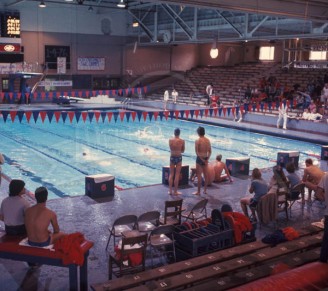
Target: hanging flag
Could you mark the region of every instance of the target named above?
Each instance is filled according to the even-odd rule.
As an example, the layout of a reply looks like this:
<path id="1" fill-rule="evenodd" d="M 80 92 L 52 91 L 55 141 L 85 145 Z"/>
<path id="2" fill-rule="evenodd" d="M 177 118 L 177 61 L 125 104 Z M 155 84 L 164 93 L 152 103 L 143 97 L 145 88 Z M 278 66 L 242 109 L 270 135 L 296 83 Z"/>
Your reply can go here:
<path id="1" fill-rule="evenodd" d="M 24 116 L 24 111 L 18 111 L 17 114 L 20 124 Z"/>
<path id="2" fill-rule="evenodd" d="M 37 122 L 39 114 L 39 111 L 33 111 L 32 113 L 34 121 L 35 121 L 35 124 Z"/>
<path id="3" fill-rule="evenodd" d="M 63 123 L 65 123 L 67 118 L 67 112 L 66 111 L 62 111 L 61 114 L 61 118 L 62 116 Z"/>
<path id="4" fill-rule="evenodd" d="M 44 121 L 47 115 L 46 111 L 40 111 L 40 115 L 42 122 L 43 124 L 44 122 Z"/>
<path id="5" fill-rule="evenodd" d="M 56 122 L 58 123 L 60 119 L 61 113 L 59 111 L 55 111 L 54 115 L 55 115 Z"/>
<path id="6" fill-rule="evenodd" d="M 54 113 L 53 111 L 47 111 L 47 114 L 49 122 L 50 124 L 52 121 L 52 120 Z"/>
<path id="7" fill-rule="evenodd" d="M 123 122 L 125 116 L 125 112 L 123 111 L 122 110 L 119 114 L 121 122 Z"/>
<path id="8" fill-rule="evenodd" d="M 83 122 L 85 123 L 88 115 L 89 114 L 85 111 L 84 111 L 81 113 Z"/>
<path id="9" fill-rule="evenodd" d="M 69 110 L 68 115 L 69 118 L 71 124 L 75 115 L 74 111 L 70 111 Z"/>
<path id="10" fill-rule="evenodd" d="M 75 113 L 75 118 L 77 123 L 79 123 L 79 122 L 81 115 L 81 111 L 77 111 L 73 112 Z"/>
<path id="11" fill-rule="evenodd" d="M 18 111 L 10 111 L 10 115 L 12 123 L 14 122 L 17 112 Z"/>
<path id="12" fill-rule="evenodd" d="M 95 119 L 96 117 L 96 122 L 98 123 L 100 116 L 100 111 L 94 111 Z"/>
<path id="13" fill-rule="evenodd" d="M 94 115 L 94 112 L 92 111 L 88 111 L 89 122 L 91 123 L 93 119 Z"/>
<path id="14" fill-rule="evenodd" d="M 113 113 L 114 112 L 107 112 L 108 123 L 109 122 L 111 122 L 112 117 Z"/>
<path id="15" fill-rule="evenodd" d="M 132 119 L 134 122 L 136 117 L 136 113 L 134 110 L 132 113 L 131 111 Z"/>

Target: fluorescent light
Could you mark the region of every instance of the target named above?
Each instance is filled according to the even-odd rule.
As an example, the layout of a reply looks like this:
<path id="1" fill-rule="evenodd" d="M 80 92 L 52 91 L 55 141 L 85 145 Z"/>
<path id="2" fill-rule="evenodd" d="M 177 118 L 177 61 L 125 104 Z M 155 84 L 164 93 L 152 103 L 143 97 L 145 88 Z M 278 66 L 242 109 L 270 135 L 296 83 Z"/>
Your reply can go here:
<path id="1" fill-rule="evenodd" d="M 213 42 L 212 47 L 210 51 L 210 57 L 213 59 L 217 58 L 219 54 L 219 52 L 217 48 L 217 41 L 216 38 Z"/>
<path id="2" fill-rule="evenodd" d="M 126 6 L 126 4 L 124 0 L 120 0 L 120 1 L 117 5 L 117 7 L 121 8 L 125 8 Z"/>
<path id="3" fill-rule="evenodd" d="M 39 5 L 40 8 L 45 8 L 46 6 L 45 2 L 43 1 L 41 1 Z"/>
<path id="4" fill-rule="evenodd" d="M 137 22 L 133 22 L 132 25 L 134 27 L 138 27 L 139 25 L 139 23 Z"/>

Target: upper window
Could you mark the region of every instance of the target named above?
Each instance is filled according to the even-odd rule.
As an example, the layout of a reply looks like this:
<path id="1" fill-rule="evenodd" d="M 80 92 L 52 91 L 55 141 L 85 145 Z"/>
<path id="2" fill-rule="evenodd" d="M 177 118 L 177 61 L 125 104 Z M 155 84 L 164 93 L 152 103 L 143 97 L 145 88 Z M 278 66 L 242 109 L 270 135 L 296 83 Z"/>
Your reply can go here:
<path id="1" fill-rule="evenodd" d="M 259 59 L 262 60 L 274 60 L 274 53 L 275 47 L 273 46 L 263 46 L 261 47 L 260 48 L 260 52 Z"/>
<path id="2" fill-rule="evenodd" d="M 327 56 L 327 51 L 310 51 L 309 60 L 325 60 L 326 62 Z"/>

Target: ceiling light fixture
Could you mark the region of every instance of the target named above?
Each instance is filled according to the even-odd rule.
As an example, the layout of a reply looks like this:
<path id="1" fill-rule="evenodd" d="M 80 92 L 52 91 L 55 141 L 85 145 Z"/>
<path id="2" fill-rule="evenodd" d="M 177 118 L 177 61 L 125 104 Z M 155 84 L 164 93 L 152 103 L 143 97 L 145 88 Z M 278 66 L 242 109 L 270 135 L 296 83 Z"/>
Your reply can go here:
<path id="1" fill-rule="evenodd" d="M 41 1 L 39 5 L 40 8 L 45 8 L 46 6 L 45 2 L 43 1 Z"/>
<path id="2" fill-rule="evenodd" d="M 121 8 L 125 8 L 126 6 L 125 0 L 120 0 L 120 1 L 117 5 L 117 7 Z"/>
<path id="3" fill-rule="evenodd" d="M 219 54 L 219 52 L 217 48 L 217 41 L 216 38 L 213 42 L 212 47 L 210 51 L 210 57 L 213 59 L 217 58 Z"/>

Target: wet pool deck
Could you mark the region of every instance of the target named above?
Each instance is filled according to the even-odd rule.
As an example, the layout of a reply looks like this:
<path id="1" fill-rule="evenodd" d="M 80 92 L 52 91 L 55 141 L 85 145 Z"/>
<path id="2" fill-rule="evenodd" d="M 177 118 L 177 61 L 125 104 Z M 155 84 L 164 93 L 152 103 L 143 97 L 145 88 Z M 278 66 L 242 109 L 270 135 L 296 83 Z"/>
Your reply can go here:
<path id="1" fill-rule="evenodd" d="M 163 210 L 165 200 L 177 199 L 177 196 L 167 195 L 168 187 L 161 184 L 146 187 L 116 191 L 113 198 L 103 199 L 103 201 L 96 201 L 84 195 L 70 198 L 63 198 L 48 201 L 48 207 L 54 210 L 57 214 L 59 223 L 62 230 L 68 233 L 79 231 L 83 233 L 87 239 L 94 241 L 95 245 L 90 251 L 88 273 L 89 271 L 89 284 L 107 281 L 107 265 L 108 255 L 105 250 L 108 237 L 108 228 L 117 217 L 127 214 L 139 215 L 149 210 Z M 44 266 L 32 271 L 28 267 L 26 263 L 0 259 L 0 290 L 68 290 L 68 270 L 63 268 Z M 234 183 L 225 182 L 211 185 L 208 189 L 208 194 L 200 197 L 193 195 L 196 186 L 191 183 L 179 191 L 183 192 L 178 198 L 183 198 L 183 203 L 186 207 L 195 203 L 203 197 L 209 198 L 208 212 L 227 203 L 231 205 L 235 211 L 240 211 L 239 199 L 244 197 L 250 184 L 250 177 L 234 177 Z M 312 205 L 306 204 L 303 212 L 300 203 L 293 205 L 292 216 L 287 222 L 283 213 L 279 214 L 278 227 L 292 226 L 298 229 L 322 218 L 324 209 L 319 203 L 316 202 Z M 218 120 L 226 126 L 256 127 L 269 133 L 278 133 L 283 131 L 272 127 L 264 128 L 258 125 L 243 123 L 237 123 L 227 120 Z M 270 233 L 274 230 L 275 225 L 271 224 L 256 230 L 257 239 L 261 239 L 265 234 Z M 0 199 L 6 198 L 8 191 L 8 181 L 4 179 L 0 189 Z M 271 169 L 264 169 L 263 175 L 268 182 L 272 174 Z M 288 136 L 298 137 L 304 135 L 304 132 L 288 131 Z M 327 142 L 327 136 L 313 134 L 313 140 L 321 139 Z M 320 167 L 324 170 L 328 170 L 327 161 L 321 161 Z M 297 172 L 301 176 L 303 172 L 302 164 Z M 113 251 L 113 245 L 111 241 L 109 251 Z M 3 223 L 0 228 L 3 230 Z"/>

